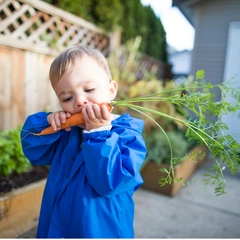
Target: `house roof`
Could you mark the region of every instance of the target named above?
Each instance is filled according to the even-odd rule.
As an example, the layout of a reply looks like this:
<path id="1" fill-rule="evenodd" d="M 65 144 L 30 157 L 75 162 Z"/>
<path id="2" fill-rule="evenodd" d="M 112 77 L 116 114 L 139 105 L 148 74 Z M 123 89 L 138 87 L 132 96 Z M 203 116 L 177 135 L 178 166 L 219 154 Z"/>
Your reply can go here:
<path id="1" fill-rule="evenodd" d="M 194 17 L 192 5 L 196 3 L 197 2 L 202 1 L 200 0 L 172 0 L 172 4 L 173 8 L 175 6 L 179 8 L 179 9 L 190 23 L 194 26 L 194 20 L 193 15 Z"/>

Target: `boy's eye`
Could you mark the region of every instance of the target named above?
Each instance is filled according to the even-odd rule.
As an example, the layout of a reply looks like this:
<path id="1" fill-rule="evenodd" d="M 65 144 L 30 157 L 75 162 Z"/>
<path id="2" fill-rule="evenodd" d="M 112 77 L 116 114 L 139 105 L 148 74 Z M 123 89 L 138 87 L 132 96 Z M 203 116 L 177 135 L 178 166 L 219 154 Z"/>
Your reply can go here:
<path id="1" fill-rule="evenodd" d="M 85 92 L 90 92 L 94 90 L 96 88 L 88 88 L 90 89 L 86 89 Z"/>
<path id="2" fill-rule="evenodd" d="M 67 102 L 71 100 L 72 98 L 73 97 L 69 97 L 65 99 L 63 99 L 63 102 Z"/>

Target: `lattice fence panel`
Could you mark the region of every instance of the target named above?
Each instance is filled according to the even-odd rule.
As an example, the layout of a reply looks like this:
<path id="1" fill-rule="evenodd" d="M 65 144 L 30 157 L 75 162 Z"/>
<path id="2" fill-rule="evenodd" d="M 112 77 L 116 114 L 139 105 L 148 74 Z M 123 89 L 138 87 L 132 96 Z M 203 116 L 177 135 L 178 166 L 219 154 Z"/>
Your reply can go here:
<path id="1" fill-rule="evenodd" d="M 52 11 L 44 11 L 38 8 L 35 0 L 34 0 L 35 4 L 31 5 L 31 1 L 0 0 L 0 36 L 9 37 L 18 41 L 22 41 L 26 44 L 32 44 L 44 48 L 48 47 L 57 50 L 62 50 L 67 47 L 80 44 L 86 46 L 90 46 L 99 49 L 106 57 L 109 53 L 110 43 L 110 37 L 101 30 L 97 31 L 86 27 L 87 24 L 82 24 L 77 21 L 72 21 L 72 19 L 68 19 L 71 14 L 67 13 L 67 16 L 63 16 L 54 13 L 54 7 L 51 6 Z M 49 7 L 45 2 L 37 1 L 43 6 Z M 64 11 L 60 12 L 64 15 Z M 74 16 L 73 19 L 78 18 Z"/>

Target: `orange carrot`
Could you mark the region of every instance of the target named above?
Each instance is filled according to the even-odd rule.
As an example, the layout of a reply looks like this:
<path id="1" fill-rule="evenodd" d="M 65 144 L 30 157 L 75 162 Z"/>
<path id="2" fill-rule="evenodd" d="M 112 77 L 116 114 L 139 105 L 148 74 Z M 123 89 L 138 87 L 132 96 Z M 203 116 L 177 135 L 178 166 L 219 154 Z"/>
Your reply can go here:
<path id="1" fill-rule="evenodd" d="M 67 118 L 65 123 L 61 124 L 61 130 L 66 129 L 71 127 L 76 126 L 83 124 L 84 124 L 84 121 L 82 113 L 80 113 L 82 112 L 71 115 L 68 119 Z M 35 133 L 34 135 L 39 136 L 50 134 L 52 134 L 56 132 L 56 131 L 53 130 L 52 126 L 50 126 L 46 128 L 39 133 Z M 102 104 L 97 104 L 101 107 L 102 105 L 106 105 L 109 111 L 113 108 L 112 107 L 109 103 L 100 103 Z"/>

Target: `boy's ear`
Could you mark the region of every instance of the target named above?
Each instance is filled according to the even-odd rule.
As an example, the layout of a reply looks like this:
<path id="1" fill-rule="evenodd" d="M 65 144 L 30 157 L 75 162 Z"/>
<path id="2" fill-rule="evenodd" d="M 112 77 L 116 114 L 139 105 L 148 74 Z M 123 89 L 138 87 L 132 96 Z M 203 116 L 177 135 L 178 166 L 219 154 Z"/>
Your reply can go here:
<path id="1" fill-rule="evenodd" d="M 111 100 L 114 100 L 117 94 L 118 89 L 118 85 L 116 81 L 114 80 L 113 79 L 110 83 L 110 90 Z"/>

